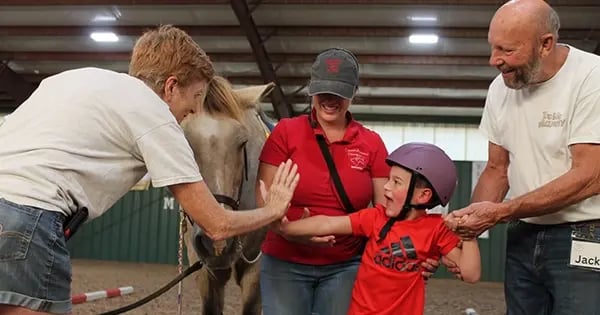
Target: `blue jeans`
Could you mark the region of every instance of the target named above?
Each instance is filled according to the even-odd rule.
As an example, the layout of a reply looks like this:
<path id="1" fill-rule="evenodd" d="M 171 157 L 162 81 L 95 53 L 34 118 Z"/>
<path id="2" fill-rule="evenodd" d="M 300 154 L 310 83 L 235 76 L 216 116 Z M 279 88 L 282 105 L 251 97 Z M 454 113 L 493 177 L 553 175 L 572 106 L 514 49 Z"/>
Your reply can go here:
<path id="1" fill-rule="evenodd" d="M 350 304 L 352 289 L 360 261 L 360 257 L 353 258 L 349 261 L 337 264 L 318 266 L 297 264 L 280 260 L 268 255 L 263 255 L 261 262 L 260 286 L 263 311 L 263 315 L 346 315 Z"/>
<path id="2" fill-rule="evenodd" d="M 531 224 L 520 221 L 509 223 L 507 231 L 507 252 L 505 270 L 505 296 L 508 315 L 600 315 L 600 271 L 593 271 L 569 266 L 571 245 L 571 235 L 573 231 L 584 234 L 589 239 L 600 241 L 600 221 L 575 224 L 551 225 L 547 226 Z"/>
<path id="3" fill-rule="evenodd" d="M 0 198 L 0 303 L 28 308 L 37 311 L 53 313 L 69 313 L 71 309 L 70 285 L 71 281 L 71 265 L 62 227 L 64 217 L 61 213 L 15 204 Z"/>

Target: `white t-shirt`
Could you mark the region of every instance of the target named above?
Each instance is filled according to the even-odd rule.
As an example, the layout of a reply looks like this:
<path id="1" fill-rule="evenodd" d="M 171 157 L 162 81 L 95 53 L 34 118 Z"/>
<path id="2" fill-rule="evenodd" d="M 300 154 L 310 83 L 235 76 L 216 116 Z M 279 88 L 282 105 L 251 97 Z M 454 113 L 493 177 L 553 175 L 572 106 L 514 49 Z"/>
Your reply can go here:
<path id="1" fill-rule="evenodd" d="M 480 129 L 491 142 L 505 148 L 509 153 L 510 161 L 508 175 L 511 195 L 515 197 L 529 192 L 564 174 L 570 169 L 572 160 L 569 149 L 569 145 L 580 143 L 600 143 L 600 57 L 569 46 L 570 50 L 566 61 L 557 74 L 549 80 L 536 86 L 517 90 L 507 88 L 500 74 L 493 82 L 489 89 L 481 122 Z M 595 196 L 552 214 L 523 219 L 528 222 L 540 224 L 555 224 L 596 219 L 600 219 L 600 196 Z"/>
<path id="2" fill-rule="evenodd" d="M 202 180 L 191 149 L 179 125 L 166 104 L 143 82 L 129 75 L 95 68 L 85 68 L 64 72 L 43 80 L 38 88 L 0 127 L 0 197 L 13 202 L 68 214 L 82 207 L 88 207 L 91 219 L 97 217 L 108 209 L 148 172 L 155 187 L 160 187 Z"/>

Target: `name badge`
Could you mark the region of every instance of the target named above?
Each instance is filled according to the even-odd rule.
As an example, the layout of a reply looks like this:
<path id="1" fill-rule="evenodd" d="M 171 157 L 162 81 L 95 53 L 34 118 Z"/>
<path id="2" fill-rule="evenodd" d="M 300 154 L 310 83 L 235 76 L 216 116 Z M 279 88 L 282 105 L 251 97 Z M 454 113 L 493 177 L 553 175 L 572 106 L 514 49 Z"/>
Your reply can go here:
<path id="1" fill-rule="evenodd" d="M 600 271 L 600 242 L 589 241 L 585 240 L 577 239 L 572 239 L 571 246 L 570 265 L 576 267 L 583 267 L 588 269 L 592 269 L 596 271 Z"/>

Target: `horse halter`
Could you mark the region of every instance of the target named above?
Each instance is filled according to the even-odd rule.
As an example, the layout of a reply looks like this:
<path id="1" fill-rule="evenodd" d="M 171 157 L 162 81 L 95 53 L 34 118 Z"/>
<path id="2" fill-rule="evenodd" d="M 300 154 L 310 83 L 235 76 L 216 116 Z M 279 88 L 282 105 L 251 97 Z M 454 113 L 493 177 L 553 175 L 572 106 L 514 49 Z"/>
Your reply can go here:
<path id="1" fill-rule="evenodd" d="M 240 182 L 237 199 L 226 195 L 218 194 L 213 194 L 214 198 L 220 203 L 229 206 L 233 210 L 239 210 L 242 191 L 244 181 L 248 181 L 248 161 L 246 145 L 244 143 L 243 148 L 244 162 L 243 177 Z"/>

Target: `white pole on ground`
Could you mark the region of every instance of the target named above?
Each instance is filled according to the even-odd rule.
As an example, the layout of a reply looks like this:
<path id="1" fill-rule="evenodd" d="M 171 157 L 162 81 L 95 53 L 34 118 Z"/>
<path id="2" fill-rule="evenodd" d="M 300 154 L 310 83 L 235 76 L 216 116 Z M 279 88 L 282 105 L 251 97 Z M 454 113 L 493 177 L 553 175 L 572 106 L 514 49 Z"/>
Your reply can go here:
<path id="1" fill-rule="evenodd" d="M 118 296 L 121 296 L 133 293 L 133 287 L 127 286 L 128 287 L 123 287 L 112 289 L 103 290 L 85 293 L 72 296 L 71 301 L 72 299 L 72 304 L 79 304 L 92 301 L 106 298 L 110 298 Z"/>

